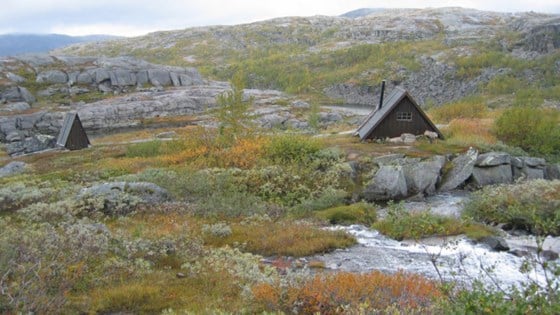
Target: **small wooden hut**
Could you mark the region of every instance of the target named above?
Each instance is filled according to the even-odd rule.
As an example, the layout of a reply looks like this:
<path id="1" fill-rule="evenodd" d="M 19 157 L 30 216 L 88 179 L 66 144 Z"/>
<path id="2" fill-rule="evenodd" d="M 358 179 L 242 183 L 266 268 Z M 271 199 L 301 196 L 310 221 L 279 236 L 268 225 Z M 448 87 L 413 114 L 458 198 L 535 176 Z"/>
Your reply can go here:
<path id="1" fill-rule="evenodd" d="M 64 121 L 57 140 L 57 146 L 65 148 L 71 150 L 77 150 L 81 149 L 86 148 L 90 145 L 90 142 L 77 113 L 67 113 L 65 117 Z"/>
<path id="2" fill-rule="evenodd" d="M 400 87 L 396 87 L 389 96 L 382 100 L 378 108 L 371 113 L 358 128 L 357 132 L 361 140 L 374 139 L 381 139 L 398 137 L 405 133 L 416 135 L 421 135 L 428 131 L 437 133 L 439 138 L 443 140 L 443 135 L 431 121 L 408 92 Z"/>

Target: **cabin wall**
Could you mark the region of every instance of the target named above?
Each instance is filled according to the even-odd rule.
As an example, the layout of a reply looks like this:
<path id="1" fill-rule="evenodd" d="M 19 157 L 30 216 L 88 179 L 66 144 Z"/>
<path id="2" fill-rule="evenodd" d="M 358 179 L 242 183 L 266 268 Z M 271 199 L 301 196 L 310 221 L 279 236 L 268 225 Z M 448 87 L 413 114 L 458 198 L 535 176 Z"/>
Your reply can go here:
<path id="1" fill-rule="evenodd" d="M 89 144 L 89 140 L 79 120 L 75 119 L 66 143 L 65 147 L 70 150 L 76 150 L 80 149 L 87 148 Z"/>
<path id="2" fill-rule="evenodd" d="M 435 131 L 428 123 L 408 98 L 404 97 L 395 107 L 375 129 L 369 138 L 390 138 L 397 137 L 404 133 L 408 133 L 416 135 L 422 135 L 426 130 Z M 412 113 L 412 121 L 397 121 L 397 112 L 408 112 Z"/>

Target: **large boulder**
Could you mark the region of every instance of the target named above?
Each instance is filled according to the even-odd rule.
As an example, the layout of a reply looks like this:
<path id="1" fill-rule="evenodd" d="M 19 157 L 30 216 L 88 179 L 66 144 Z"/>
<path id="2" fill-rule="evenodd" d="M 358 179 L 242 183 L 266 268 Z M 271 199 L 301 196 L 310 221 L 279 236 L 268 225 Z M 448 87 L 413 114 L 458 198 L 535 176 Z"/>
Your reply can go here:
<path id="1" fill-rule="evenodd" d="M 550 180 L 556 180 L 560 179 L 560 164 L 550 164 L 546 166 L 545 171 L 545 179 Z"/>
<path id="2" fill-rule="evenodd" d="M 110 72 L 110 75 L 111 85 L 116 86 L 135 86 L 137 83 L 136 75 L 132 72 L 127 70 L 115 70 Z"/>
<path id="3" fill-rule="evenodd" d="M 9 155 L 14 156 L 37 152 L 43 151 L 49 149 L 55 148 L 56 144 L 56 137 L 49 135 L 40 134 L 36 134 L 21 141 L 13 142 L 6 144 L 6 150 Z"/>
<path id="4" fill-rule="evenodd" d="M 168 86 L 172 84 L 171 77 L 169 71 L 164 70 L 160 69 L 152 69 L 148 70 L 148 75 L 149 81 L 152 85 L 157 86 Z"/>
<path id="5" fill-rule="evenodd" d="M 367 183 L 363 192 L 363 196 L 366 200 L 371 201 L 387 200 L 402 199 L 408 196 L 408 193 L 406 179 L 404 173 L 403 166 L 399 165 L 382 165 L 375 174 L 371 180 Z"/>
<path id="6" fill-rule="evenodd" d="M 508 251 L 511 249 L 510 248 L 506 241 L 501 237 L 493 236 L 489 236 L 484 238 L 480 241 L 483 244 L 487 245 L 491 250 L 496 251 Z"/>
<path id="7" fill-rule="evenodd" d="M 2 99 L 9 102 L 25 102 L 29 104 L 35 103 L 36 99 L 26 88 L 17 86 L 18 87 L 13 87 L 6 90 L 0 94 L 0 99 Z"/>
<path id="8" fill-rule="evenodd" d="M 419 194 L 424 195 L 433 195 L 436 191 L 436 186 L 440 178 L 441 172 L 446 160 L 444 156 L 436 156 L 424 161 L 419 161 L 411 160 L 412 163 L 406 163 L 404 166 L 404 174 L 409 195 L 415 195 Z"/>
<path id="9" fill-rule="evenodd" d="M 36 81 L 36 82 L 41 83 L 63 84 L 67 83 L 68 81 L 68 76 L 65 72 L 58 70 L 50 70 L 39 73 L 37 76 Z"/>
<path id="10" fill-rule="evenodd" d="M 27 164 L 23 162 L 19 161 L 13 161 L 2 167 L 0 169 L 0 178 L 15 175 L 24 172 Z"/>
<path id="11" fill-rule="evenodd" d="M 444 176 L 441 187 L 438 189 L 443 192 L 449 191 L 455 189 L 465 182 L 468 178 L 472 175 L 474 167 L 477 161 L 478 155 L 478 151 L 472 148 L 471 148 L 464 154 L 460 155 L 451 161 L 451 170 Z"/>
<path id="12" fill-rule="evenodd" d="M 545 176 L 546 161 L 542 158 L 530 157 L 513 157 L 512 160 L 512 166 L 513 176 L 514 180 L 523 179 L 527 180 L 538 179 L 543 179 Z"/>
<path id="13" fill-rule="evenodd" d="M 471 183 L 478 187 L 489 185 L 505 183 L 511 183 L 513 180 L 513 176 L 511 164 L 511 157 L 509 154 L 501 152 L 489 152 L 491 153 L 480 154 L 473 170 Z"/>

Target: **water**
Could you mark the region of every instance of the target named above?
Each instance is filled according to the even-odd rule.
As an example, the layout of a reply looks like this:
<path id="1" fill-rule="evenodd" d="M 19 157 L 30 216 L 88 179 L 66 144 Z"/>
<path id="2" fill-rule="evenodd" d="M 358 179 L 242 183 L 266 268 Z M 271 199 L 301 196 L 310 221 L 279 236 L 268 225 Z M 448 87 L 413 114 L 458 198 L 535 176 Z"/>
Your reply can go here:
<path id="1" fill-rule="evenodd" d="M 528 281 L 533 281 L 545 285 L 545 277 L 542 271 L 527 273 L 522 273 L 520 269 L 527 258 L 518 257 L 510 253 L 491 251 L 486 245 L 477 244 L 463 236 L 450 237 L 444 238 L 439 237 L 429 238 L 418 241 L 397 241 L 384 236 L 375 230 L 359 225 L 339 226 L 333 228 L 347 231 L 356 237 L 359 244 L 350 248 L 336 251 L 312 258 L 324 262 L 326 267 L 330 269 L 354 272 L 363 272 L 378 270 L 391 273 L 403 270 L 409 272 L 421 274 L 433 279 L 449 281 L 453 280 L 468 286 L 476 279 L 480 280 L 490 287 L 506 289 L 512 286 L 520 286 Z M 431 197 L 421 202 L 405 202 L 405 208 L 415 210 L 428 209 L 441 215 L 459 216 L 463 202 L 469 195 L 465 193 L 458 194 L 448 194 Z M 505 238 L 512 249 L 534 250 L 535 242 L 530 236 L 516 237 L 511 236 Z M 560 244 L 560 238 L 549 238 L 545 244 L 545 249 L 549 248 L 558 251 Z"/>

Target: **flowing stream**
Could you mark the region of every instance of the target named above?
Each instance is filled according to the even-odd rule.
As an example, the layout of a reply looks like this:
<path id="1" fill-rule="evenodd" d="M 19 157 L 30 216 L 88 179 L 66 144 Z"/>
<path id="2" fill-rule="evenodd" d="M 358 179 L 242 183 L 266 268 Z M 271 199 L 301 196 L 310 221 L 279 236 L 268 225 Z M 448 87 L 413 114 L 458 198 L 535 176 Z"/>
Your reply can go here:
<path id="1" fill-rule="evenodd" d="M 513 285 L 517 286 L 521 285 L 529 280 L 544 284 L 546 280 L 545 275 L 541 270 L 524 273 L 520 271 L 522 264 L 530 258 L 520 257 L 507 252 L 499 252 L 490 250 L 488 246 L 483 244 L 477 244 L 463 236 L 449 237 L 436 237 L 424 239 L 417 241 L 397 241 L 384 236 L 375 230 L 359 225 L 339 226 L 333 228 L 344 230 L 356 237 L 359 244 L 347 249 L 339 250 L 312 258 L 324 262 L 326 268 L 336 270 L 359 272 L 378 270 L 386 272 L 396 272 L 400 270 L 422 274 L 433 279 L 454 280 L 466 285 L 470 284 L 476 279 L 483 281 L 486 285 L 506 289 Z M 462 209 L 463 202 L 468 198 L 468 194 L 463 192 L 437 195 L 420 202 L 405 202 L 405 208 L 417 210 L 426 209 L 441 215 L 459 216 Z M 537 244 L 532 236 L 509 236 L 504 237 L 510 248 L 527 252 L 533 252 Z M 560 248 L 560 238 L 546 238 L 543 249 L 548 249 L 558 252 Z"/>

